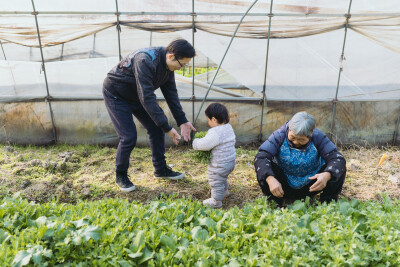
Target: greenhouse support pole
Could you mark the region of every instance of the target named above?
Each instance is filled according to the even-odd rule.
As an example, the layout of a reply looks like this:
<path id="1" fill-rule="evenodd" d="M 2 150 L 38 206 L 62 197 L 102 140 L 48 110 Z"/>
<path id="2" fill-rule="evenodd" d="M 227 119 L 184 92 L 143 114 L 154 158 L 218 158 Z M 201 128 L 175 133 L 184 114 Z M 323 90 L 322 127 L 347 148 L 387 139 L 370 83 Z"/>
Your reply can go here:
<path id="1" fill-rule="evenodd" d="M 337 96 L 338 98 L 338 93 L 340 82 L 341 74 L 343 70 L 343 66 L 344 54 L 345 47 L 349 20 L 351 17 L 350 11 L 352 3 L 352 0 L 350 0 L 348 11 L 346 15 L 345 14 L 346 18 L 345 31 L 343 43 L 341 56 L 340 59 L 340 65 L 336 90 L 335 97 L 333 100 L 333 107 L 331 123 L 330 137 L 332 140 L 333 134 L 334 123 L 335 119 L 336 107 L 338 101 Z"/>
<path id="2" fill-rule="evenodd" d="M 41 11 L 40 14 L 49 15 L 115 15 L 115 12 L 109 11 Z M 282 16 L 283 17 L 316 17 L 320 18 L 331 17 L 343 17 L 344 14 L 340 13 L 274 13 L 274 17 Z M 120 12 L 120 15 L 144 16 L 153 15 L 158 16 L 163 15 L 186 16 L 190 16 L 192 12 L 161 12 L 134 11 L 132 12 Z M 354 17 L 400 17 L 400 12 L 395 12 L 391 13 L 358 13 L 351 15 Z M 195 16 L 235 16 L 240 17 L 244 14 L 241 12 L 197 12 Z M 0 11 L 0 15 L 21 15 L 32 14 L 28 11 Z M 249 13 L 245 16 L 260 17 L 264 17 L 269 14 L 265 12 L 257 12 L 255 13 Z"/>
<path id="3" fill-rule="evenodd" d="M 115 0 L 116 6 L 116 13 L 115 13 L 117 17 L 117 25 L 116 25 L 118 36 L 118 40 L 119 56 L 119 60 L 122 60 L 121 51 L 121 46 L 120 35 L 121 29 L 120 22 L 119 18 L 120 14 L 118 7 L 118 0 Z"/>
<path id="4" fill-rule="evenodd" d="M 191 95 L 192 103 L 192 121 L 194 121 L 195 117 L 195 101 L 194 103 L 195 97 L 195 88 L 194 84 L 195 76 L 195 59 L 193 56 L 192 61 L 192 70 L 193 68 L 192 75 L 192 97 Z M 195 47 L 195 22 L 194 24 L 195 16 L 195 11 L 194 0 L 192 0 L 192 46 Z"/>
<path id="5" fill-rule="evenodd" d="M 397 121 L 395 130 L 393 140 L 393 146 L 397 145 L 396 144 L 398 132 L 400 121 L 400 111 L 399 114 Z"/>
<path id="6" fill-rule="evenodd" d="M 49 93 L 49 89 L 48 85 L 47 76 L 44 59 L 42 46 L 41 42 L 39 26 L 37 17 L 38 13 L 35 8 L 34 1 L 35 0 L 31 0 L 33 9 L 32 15 L 34 15 L 35 19 L 36 26 L 38 38 L 40 49 L 42 64 L 42 69 L 44 73 L 45 82 L 46 86 L 47 94 L 46 101 L 48 102 L 50 114 L 52 125 L 54 142 L 56 143 L 57 141 L 57 135 L 54 121 L 54 117 L 52 109 L 51 101 L 51 97 Z"/>
<path id="7" fill-rule="evenodd" d="M 206 65 L 207 63 L 206 68 L 206 81 L 208 84 L 209 80 L 209 59 L 207 56 L 207 61 Z"/>
<path id="8" fill-rule="evenodd" d="M 306 17 L 304 18 L 312 17 L 316 18 L 335 17 L 342 17 L 345 15 L 341 13 L 274 13 L 274 17 Z M 115 12 L 109 11 L 42 11 L 39 13 L 46 15 L 115 15 Z M 158 16 L 166 16 L 170 15 L 177 16 L 190 16 L 192 12 L 159 12 L 135 11 L 133 12 L 120 12 L 119 15 L 142 16 L 151 16 L 149 15 Z M 400 17 L 400 12 L 395 13 L 356 13 L 351 16 L 353 17 Z M 197 12 L 195 16 L 235 16 L 240 17 L 244 14 L 241 12 Z M 20 15 L 31 14 L 31 12 L 23 11 L 0 11 L 0 15 Z M 249 13 L 245 16 L 258 17 L 264 17 L 269 15 L 265 12 L 257 12 L 255 13 Z"/>
<path id="9" fill-rule="evenodd" d="M 2 49 L 3 55 L 5 60 L 7 61 L 6 55 L 2 44 L 2 42 L 0 39 L 0 45 Z"/>
<path id="10" fill-rule="evenodd" d="M 255 0 L 242 16 L 233 34 L 226 50 L 219 64 L 211 82 L 207 91 L 203 99 L 200 107 L 197 114 L 195 119 L 193 123 L 193 125 L 195 125 L 200 113 L 205 101 L 212 86 L 224 60 L 236 34 L 243 20 L 251 9 L 257 2 L 259 0 Z"/>
<path id="11" fill-rule="evenodd" d="M 94 36 L 93 39 L 93 45 L 90 57 L 93 57 L 95 55 L 95 51 L 96 47 L 95 48 L 96 42 L 96 33 L 92 36 Z"/>
<path id="12" fill-rule="evenodd" d="M 262 90 L 263 96 L 261 102 L 262 107 L 261 112 L 260 131 L 258 139 L 259 142 L 263 141 L 262 140 L 262 136 L 263 136 L 262 132 L 263 122 L 265 101 L 266 99 L 266 82 L 268 66 L 269 49 L 270 43 L 270 36 L 271 24 L 273 13 L 272 15 L 273 0 L 271 0 L 270 9 L 270 13 L 268 14 L 269 20 L 268 28 L 268 32 L 267 47 L 266 54 L 265 69 L 263 87 L 263 92 Z"/>
<path id="13" fill-rule="evenodd" d="M 64 60 L 63 59 L 64 43 L 62 43 L 61 52 L 60 61 Z"/>
<path id="14" fill-rule="evenodd" d="M 152 31 L 150 31 L 150 42 L 149 46 L 152 47 Z"/>

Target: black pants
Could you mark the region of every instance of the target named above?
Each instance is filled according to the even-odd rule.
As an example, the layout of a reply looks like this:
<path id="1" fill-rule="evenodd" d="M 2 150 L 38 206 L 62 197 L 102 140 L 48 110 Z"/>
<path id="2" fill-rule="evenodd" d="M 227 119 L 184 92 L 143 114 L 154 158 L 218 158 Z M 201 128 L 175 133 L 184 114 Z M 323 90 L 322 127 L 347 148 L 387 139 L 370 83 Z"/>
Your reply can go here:
<path id="1" fill-rule="evenodd" d="M 310 192 L 309 189 L 317 180 L 313 180 L 305 186 L 299 189 L 294 189 L 288 184 L 286 175 L 284 174 L 282 169 L 275 163 L 271 161 L 271 166 L 277 180 L 281 183 L 284 194 L 284 198 L 279 198 L 273 195 L 270 191 L 268 184 L 265 179 L 261 181 L 258 181 L 263 193 L 270 199 L 276 201 L 279 205 L 283 204 L 284 199 L 301 199 L 307 196 L 311 197 L 321 192 L 320 200 L 323 201 L 330 202 L 333 200 L 337 201 L 339 195 L 342 189 L 345 178 L 346 172 L 344 172 L 342 176 L 337 179 L 333 177 L 329 182 L 328 180 L 326 187 L 321 191 Z M 318 173 L 322 173 L 326 166 L 323 166 Z"/>
<path id="2" fill-rule="evenodd" d="M 137 138 L 137 130 L 132 115 L 134 115 L 147 131 L 149 136 L 150 146 L 152 153 L 152 160 L 155 170 L 159 170 L 165 168 L 166 164 L 165 157 L 165 135 L 161 128 L 157 126 L 142 106 L 140 102 L 136 103 L 130 103 L 120 98 L 113 95 L 105 89 L 103 87 L 103 93 L 105 104 L 115 129 L 120 140 L 118 145 L 116 159 L 116 171 L 127 171 L 129 167 L 129 163 L 130 155 L 136 144 Z"/>

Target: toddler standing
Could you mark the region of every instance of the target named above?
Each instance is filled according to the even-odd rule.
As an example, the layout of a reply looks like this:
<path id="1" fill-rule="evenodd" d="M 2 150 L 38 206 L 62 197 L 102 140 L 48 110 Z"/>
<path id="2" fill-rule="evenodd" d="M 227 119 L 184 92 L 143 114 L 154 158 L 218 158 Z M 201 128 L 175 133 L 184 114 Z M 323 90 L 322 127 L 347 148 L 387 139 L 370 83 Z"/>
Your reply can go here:
<path id="1" fill-rule="evenodd" d="M 208 106 L 205 112 L 210 128 L 204 138 L 196 139 L 193 140 L 193 147 L 195 150 L 206 151 L 211 151 L 212 155 L 210 163 L 207 168 L 208 170 L 208 178 L 211 189 L 211 198 L 204 200 L 203 204 L 214 208 L 218 208 L 222 207 L 222 199 L 229 195 L 227 177 L 233 170 L 235 166 L 235 159 L 236 155 L 235 146 L 236 138 L 232 127 L 229 123 L 229 114 L 227 108 L 223 105 L 219 103 L 213 103 Z"/>

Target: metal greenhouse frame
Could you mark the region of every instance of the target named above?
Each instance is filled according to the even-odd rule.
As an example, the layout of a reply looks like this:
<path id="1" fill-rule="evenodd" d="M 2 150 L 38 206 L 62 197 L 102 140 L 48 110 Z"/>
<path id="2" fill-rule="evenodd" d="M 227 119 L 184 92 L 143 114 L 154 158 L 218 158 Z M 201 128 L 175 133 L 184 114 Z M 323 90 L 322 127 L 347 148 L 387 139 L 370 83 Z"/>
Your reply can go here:
<path id="1" fill-rule="evenodd" d="M 260 132 L 257 139 L 262 142 L 262 135 L 264 115 L 264 110 L 268 103 L 266 92 L 268 88 L 267 80 L 268 70 L 271 66 L 268 65 L 270 46 L 270 34 L 272 21 L 274 17 L 288 17 L 292 16 L 297 17 L 345 17 L 343 41 L 340 58 L 335 95 L 332 101 L 332 113 L 330 127 L 330 136 L 334 135 L 335 131 L 335 120 L 336 110 L 338 102 L 338 93 L 340 88 L 341 74 L 343 71 L 343 61 L 345 57 L 345 50 L 347 33 L 350 21 L 350 18 L 357 16 L 375 16 L 380 14 L 351 14 L 352 0 L 349 0 L 347 13 L 343 14 L 314 13 L 308 14 L 278 13 L 273 13 L 273 0 L 271 0 L 269 13 L 250 13 L 251 9 L 259 0 L 255 0 L 244 13 L 214 12 L 196 12 L 195 4 L 195 0 L 192 0 L 192 12 L 124 12 L 119 9 L 118 0 L 115 0 L 115 11 L 105 12 L 74 12 L 52 11 L 37 11 L 35 7 L 35 1 L 31 0 L 32 6 L 32 12 L 22 11 L 1 11 L 0 15 L 30 15 L 34 16 L 41 57 L 42 70 L 44 74 L 47 95 L 44 99 L 48 104 L 53 131 L 53 142 L 58 142 L 52 107 L 52 101 L 69 100 L 74 100 L 74 98 L 62 99 L 64 98 L 53 98 L 50 93 L 47 79 L 46 64 L 43 54 L 40 27 L 40 15 L 64 15 L 68 14 L 73 15 L 115 15 L 116 19 L 115 25 L 117 34 L 118 46 L 118 55 L 120 60 L 122 59 L 121 50 L 121 39 L 120 34 L 122 25 L 120 19 L 120 15 L 163 15 L 190 16 L 192 24 L 191 30 L 192 34 L 192 43 L 195 48 L 195 39 L 196 27 L 195 18 L 199 16 L 211 15 L 216 16 L 221 16 L 240 17 L 239 21 L 222 58 L 210 83 L 206 95 L 201 99 L 196 97 L 195 90 L 195 75 L 194 70 L 196 65 L 193 57 L 192 63 L 192 93 L 191 97 L 181 97 L 181 101 L 190 101 L 192 104 L 192 121 L 196 124 L 200 113 L 206 100 L 227 101 L 235 101 L 257 103 L 261 106 Z M 208 98 L 208 95 L 214 83 L 220 69 L 242 22 L 246 16 L 251 16 L 268 17 L 268 29 L 264 76 L 262 88 L 262 97 L 236 97 Z M 400 119 L 400 112 L 394 130 L 392 145 L 396 145 Z M 400 13 L 386 13 L 381 15 L 395 17 L 400 17 Z M 195 117 L 195 102 L 201 102 L 201 104 Z M 0 39 L 3 56 L 7 60 L 6 54 Z M 95 50 L 96 34 L 94 34 L 93 45 L 93 53 Z M 86 100 L 99 100 L 102 98 L 94 97 L 85 99 Z M 63 57 L 64 43 L 62 43 L 61 61 Z M 150 45 L 152 41 L 152 35 L 150 35 Z"/>

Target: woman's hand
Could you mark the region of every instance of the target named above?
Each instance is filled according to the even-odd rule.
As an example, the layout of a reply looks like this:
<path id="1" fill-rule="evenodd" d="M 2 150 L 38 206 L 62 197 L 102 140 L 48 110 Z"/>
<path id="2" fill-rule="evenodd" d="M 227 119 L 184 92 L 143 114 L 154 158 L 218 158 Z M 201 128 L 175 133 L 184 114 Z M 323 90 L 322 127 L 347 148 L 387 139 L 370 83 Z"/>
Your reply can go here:
<path id="1" fill-rule="evenodd" d="M 284 192 L 282 188 L 281 184 L 276 178 L 272 176 L 268 176 L 266 180 L 267 184 L 268 183 L 270 191 L 275 197 L 281 198 L 284 196 Z"/>
<path id="2" fill-rule="evenodd" d="M 326 186 L 327 182 L 331 179 L 331 174 L 328 172 L 321 172 L 323 173 L 318 173 L 312 177 L 308 178 L 312 180 L 318 179 L 317 180 L 309 189 L 310 192 L 318 191 L 322 191 Z"/>

